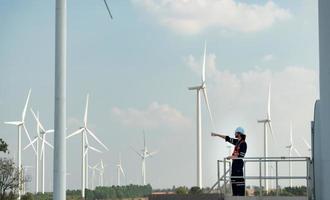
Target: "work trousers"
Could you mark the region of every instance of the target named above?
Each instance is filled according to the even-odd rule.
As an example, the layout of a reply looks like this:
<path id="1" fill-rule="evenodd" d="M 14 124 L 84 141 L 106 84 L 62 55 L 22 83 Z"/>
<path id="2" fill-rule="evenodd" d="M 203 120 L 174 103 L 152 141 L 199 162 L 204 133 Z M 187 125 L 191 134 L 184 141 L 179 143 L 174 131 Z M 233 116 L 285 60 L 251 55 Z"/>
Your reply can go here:
<path id="1" fill-rule="evenodd" d="M 236 178 L 232 177 L 231 179 L 232 189 L 233 196 L 245 196 L 245 180 L 243 177 L 241 178 Z M 238 159 L 233 161 L 232 166 L 231 176 L 239 176 L 243 176 L 243 169 L 244 165 L 243 160 Z"/>

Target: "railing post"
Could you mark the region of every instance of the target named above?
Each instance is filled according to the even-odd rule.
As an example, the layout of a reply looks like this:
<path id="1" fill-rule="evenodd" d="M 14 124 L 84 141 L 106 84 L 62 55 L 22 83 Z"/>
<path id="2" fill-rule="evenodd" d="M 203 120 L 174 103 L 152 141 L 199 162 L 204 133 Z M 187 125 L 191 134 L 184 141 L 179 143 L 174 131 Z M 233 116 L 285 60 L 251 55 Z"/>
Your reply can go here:
<path id="1" fill-rule="evenodd" d="M 279 194 L 278 181 L 278 161 L 276 161 L 275 172 L 276 170 L 275 174 L 276 172 L 276 196 L 280 195 Z"/>
<path id="2" fill-rule="evenodd" d="M 261 167 L 262 169 L 261 162 L 261 158 L 259 158 L 259 196 L 262 196 L 262 179 L 261 178 L 262 174 L 262 170 Z"/>
<path id="3" fill-rule="evenodd" d="M 311 185 L 310 182 L 311 184 L 310 171 L 310 159 L 308 158 L 306 158 L 306 175 L 307 175 L 306 179 L 307 183 L 306 181 L 307 186 L 306 189 L 308 200 L 309 200 L 313 199 L 311 197 L 311 188 L 310 190 Z"/>
<path id="4" fill-rule="evenodd" d="M 242 159 L 243 160 L 244 174 L 243 172 L 244 184 L 244 193 L 246 190 L 246 174 L 245 176 L 246 172 L 246 168 L 245 165 L 246 165 L 246 161 Z"/>
<path id="5" fill-rule="evenodd" d="M 226 158 L 224 158 L 224 196 L 226 193 L 227 182 L 226 177 L 226 170 L 227 172 L 226 167 L 227 162 L 226 164 Z"/>
<path id="6" fill-rule="evenodd" d="M 220 160 L 217 160 L 217 169 L 218 183 L 218 190 L 220 194 L 220 186 L 221 188 L 220 183 Z"/>

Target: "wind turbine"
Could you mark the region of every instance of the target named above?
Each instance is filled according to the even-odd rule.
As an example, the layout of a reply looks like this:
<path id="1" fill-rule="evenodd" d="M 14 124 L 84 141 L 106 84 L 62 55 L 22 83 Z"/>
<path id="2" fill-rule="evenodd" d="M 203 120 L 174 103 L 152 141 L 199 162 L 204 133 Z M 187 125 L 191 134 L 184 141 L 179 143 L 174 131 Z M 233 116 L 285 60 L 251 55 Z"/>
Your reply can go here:
<path id="1" fill-rule="evenodd" d="M 98 166 L 101 164 L 99 163 L 98 163 L 93 166 L 89 166 L 89 167 L 92 171 L 92 187 L 91 185 L 92 188 L 90 189 L 94 190 L 95 187 L 94 182 L 95 177 L 95 173 L 96 169 L 97 171 L 101 171 L 98 169 Z"/>
<path id="2" fill-rule="evenodd" d="M 105 167 L 102 159 L 101 158 L 100 165 L 99 170 L 98 170 L 100 174 L 99 179 L 99 185 L 103 187 L 104 185 L 104 175 Z"/>
<path id="3" fill-rule="evenodd" d="M 102 147 L 108 151 L 109 150 L 108 147 L 101 142 L 92 131 L 88 128 L 87 124 L 88 118 L 88 111 L 89 99 L 89 95 L 87 95 L 85 111 L 83 123 L 84 123 L 82 127 L 76 131 L 71 134 L 67 136 L 67 139 L 76 135 L 81 134 L 82 138 L 82 150 L 81 154 L 82 160 L 82 164 L 81 175 L 82 173 L 81 186 L 82 198 L 86 197 L 85 196 L 85 192 L 86 186 L 88 182 L 86 182 L 86 172 L 88 169 L 88 163 L 86 163 L 86 156 L 88 152 L 88 149 L 94 150 L 100 152 L 100 151 L 95 148 L 90 146 L 88 142 L 87 137 L 89 135 L 97 141 Z M 88 162 L 88 157 L 87 160 Z"/>
<path id="4" fill-rule="evenodd" d="M 271 120 L 270 108 L 271 104 L 271 84 L 269 84 L 268 97 L 267 110 L 267 114 L 266 119 L 260 120 L 258 120 L 258 123 L 262 123 L 264 127 L 264 163 L 264 174 L 267 178 L 269 167 L 268 163 L 266 160 L 268 156 L 268 128 L 269 126 L 270 133 L 273 139 L 275 140 L 275 138 L 273 134 L 273 130 Z M 268 191 L 268 180 L 266 179 L 265 178 L 264 183 L 266 191 Z"/>
<path id="5" fill-rule="evenodd" d="M 119 153 L 119 161 L 117 165 L 116 164 L 117 168 L 117 185 L 120 186 L 121 186 L 121 182 L 120 184 L 121 178 L 121 173 L 125 178 L 125 174 L 123 169 L 122 167 L 121 156 Z"/>
<path id="6" fill-rule="evenodd" d="M 206 87 L 205 65 L 206 63 L 206 43 L 205 41 L 204 52 L 202 70 L 202 74 L 201 85 L 200 85 L 193 87 L 189 87 L 189 90 L 196 90 L 197 94 L 197 186 L 201 188 L 202 188 L 202 137 L 202 129 L 201 110 L 201 91 L 203 92 L 203 96 L 204 96 L 207 109 L 209 113 L 213 128 L 214 128 L 214 124 L 213 119 L 210 108 Z"/>
<path id="7" fill-rule="evenodd" d="M 300 157 L 301 155 L 297 149 L 295 148 L 293 138 L 293 126 L 291 121 L 290 126 L 290 144 L 285 148 L 288 148 L 289 153 L 289 157 L 291 160 L 292 155 L 292 150 L 294 150 L 296 154 Z M 289 177 L 291 177 L 292 173 L 292 166 L 291 161 L 290 159 L 289 162 Z M 290 187 L 292 187 L 292 179 L 290 179 Z"/>
<path id="8" fill-rule="evenodd" d="M 50 148 L 54 149 L 53 145 L 50 144 L 46 139 L 46 135 L 50 133 L 52 133 L 55 131 L 52 129 L 46 130 L 40 121 L 38 113 L 38 117 L 33 110 L 34 109 L 30 109 L 37 123 L 37 135 L 34 140 L 29 143 L 24 149 L 24 150 L 28 148 L 30 146 L 34 146 L 34 143 L 37 143 L 37 150 L 36 154 L 37 158 L 39 158 L 41 162 L 41 186 L 42 186 L 41 191 L 44 195 L 45 191 L 45 145 L 49 146 Z M 39 151 L 39 141 L 41 141 L 41 148 Z M 39 167 L 39 161 L 37 161 L 37 170 Z M 36 173 L 39 173 L 39 169 L 38 172 Z"/>
<path id="9" fill-rule="evenodd" d="M 44 195 L 45 189 L 45 151 L 45 144 L 51 148 L 54 149 L 53 145 L 50 144 L 46 139 L 46 135 L 50 133 L 52 133 L 55 131 L 52 129 L 46 130 L 40 121 L 39 116 L 36 116 L 36 115 L 33 110 L 34 109 L 31 109 L 31 113 L 32 113 L 37 123 L 38 129 L 38 137 L 41 141 L 41 148 L 40 152 L 41 168 L 42 169 L 41 174 L 41 178 L 42 192 Z M 38 138 L 37 141 L 38 143 Z"/>
<path id="10" fill-rule="evenodd" d="M 152 156 L 158 153 L 156 151 L 152 152 L 149 152 L 147 148 L 146 142 L 146 138 L 145 133 L 143 130 L 144 140 L 144 146 L 142 150 L 142 153 L 141 153 L 137 151 L 133 148 L 132 148 L 137 154 L 137 155 L 141 157 L 142 161 L 142 184 L 145 185 L 146 185 L 146 160 L 147 158 Z"/>
<path id="11" fill-rule="evenodd" d="M 21 187 L 22 189 L 22 163 L 21 152 L 22 154 L 21 145 L 21 130 L 23 126 L 24 132 L 25 132 L 27 137 L 29 140 L 29 142 L 31 142 L 31 138 L 30 137 L 27 129 L 25 125 L 25 120 L 27 107 L 29 102 L 29 100 L 31 93 L 31 89 L 30 89 L 26 100 L 25 105 L 22 112 L 21 119 L 20 121 L 16 121 L 4 122 L 5 124 L 12 125 L 16 126 L 18 129 L 18 143 L 17 147 L 18 149 L 17 151 L 18 155 L 18 159 L 17 168 L 18 168 L 20 173 L 20 177 L 18 183 L 19 187 L 18 192 L 18 199 L 22 198 L 21 197 L 22 191 Z M 34 151 L 35 153 L 36 151 L 36 150 L 34 146 L 32 146 Z"/>

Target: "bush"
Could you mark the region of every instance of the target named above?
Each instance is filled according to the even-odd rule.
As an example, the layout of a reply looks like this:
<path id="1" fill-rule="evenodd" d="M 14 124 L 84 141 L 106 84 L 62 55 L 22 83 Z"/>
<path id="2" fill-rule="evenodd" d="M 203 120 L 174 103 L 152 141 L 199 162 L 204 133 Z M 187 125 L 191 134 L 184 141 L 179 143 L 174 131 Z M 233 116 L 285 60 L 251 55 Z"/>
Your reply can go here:
<path id="1" fill-rule="evenodd" d="M 189 190 L 187 187 L 183 186 L 176 188 L 175 191 L 176 194 L 188 194 Z"/>
<path id="2" fill-rule="evenodd" d="M 189 194 L 201 194 L 202 192 L 202 190 L 197 186 L 195 186 L 191 188 L 189 192 Z"/>
<path id="3" fill-rule="evenodd" d="M 26 195 L 21 196 L 21 200 L 34 200 L 34 195 L 33 194 L 28 192 L 29 193 L 24 194 Z"/>

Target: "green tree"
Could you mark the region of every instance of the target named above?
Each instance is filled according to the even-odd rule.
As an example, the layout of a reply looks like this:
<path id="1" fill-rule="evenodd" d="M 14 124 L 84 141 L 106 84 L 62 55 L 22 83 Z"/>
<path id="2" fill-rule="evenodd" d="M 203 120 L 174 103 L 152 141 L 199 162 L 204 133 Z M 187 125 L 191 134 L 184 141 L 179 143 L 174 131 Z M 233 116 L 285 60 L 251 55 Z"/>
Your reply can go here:
<path id="1" fill-rule="evenodd" d="M 0 152 L 2 152 L 7 153 L 8 151 L 8 146 L 6 142 L 1 138 L 0 139 Z"/>
<path id="2" fill-rule="evenodd" d="M 189 194 L 201 194 L 202 192 L 202 190 L 197 186 L 193 187 L 192 187 L 189 192 Z"/>
<path id="3" fill-rule="evenodd" d="M 178 194 L 188 194 L 189 190 L 187 187 L 183 186 L 176 188 L 175 189 L 175 193 Z"/>
<path id="4" fill-rule="evenodd" d="M 16 194 L 19 188 L 19 181 L 20 177 L 23 184 L 26 180 L 21 176 L 19 170 L 15 167 L 15 163 L 10 159 L 6 158 L 0 158 L 0 200 L 7 199 L 9 194 Z"/>

